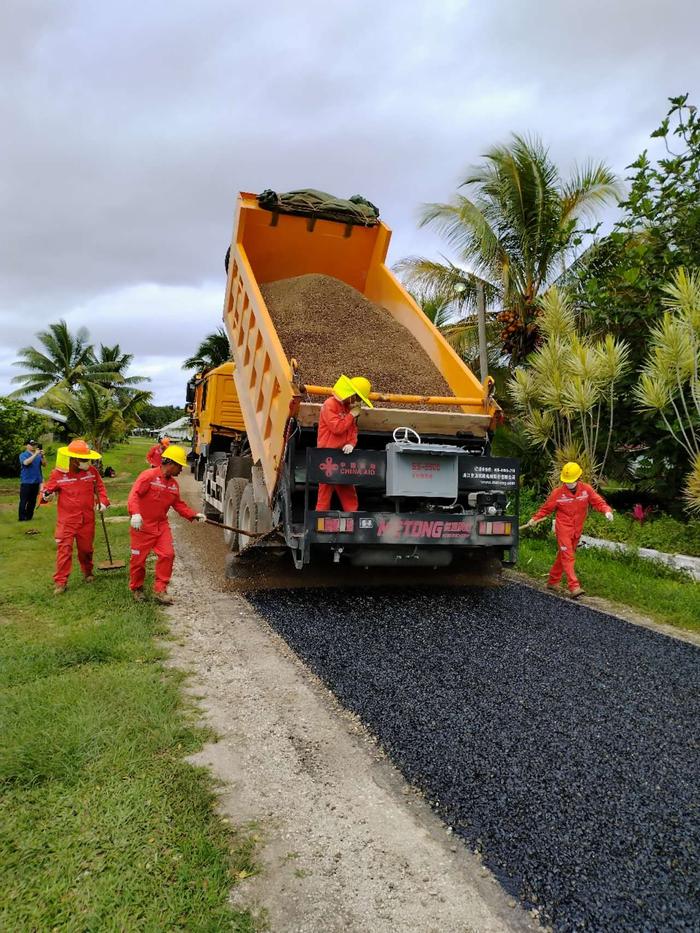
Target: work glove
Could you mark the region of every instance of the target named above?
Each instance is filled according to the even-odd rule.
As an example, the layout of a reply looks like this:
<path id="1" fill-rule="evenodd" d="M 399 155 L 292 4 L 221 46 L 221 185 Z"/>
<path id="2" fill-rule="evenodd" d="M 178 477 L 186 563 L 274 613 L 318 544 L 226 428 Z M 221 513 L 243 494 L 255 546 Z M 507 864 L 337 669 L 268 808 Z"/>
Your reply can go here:
<path id="1" fill-rule="evenodd" d="M 207 516 L 203 513 L 196 513 L 198 514 L 194 517 L 196 521 L 201 523 L 207 521 Z"/>
<path id="2" fill-rule="evenodd" d="M 609 511 L 605 513 L 605 517 L 607 521 L 612 522 L 614 520 L 614 516 L 612 511 Z"/>
<path id="3" fill-rule="evenodd" d="M 532 527 L 536 524 L 532 518 L 528 521 L 527 520 L 525 527 Z"/>
<path id="4" fill-rule="evenodd" d="M 135 530 L 140 530 L 142 525 L 143 520 L 141 514 L 136 513 L 131 516 L 130 523 L 131 528 Z"/>
<path id="5" fill-rule="evenodd" d="M 95 509 L 98 512 L 102 512 L 106 511 L 109 506 L 103 503 L 100 502 L 96 504 Z"/>
<path id="6" fill-rule="evenodd" d="M 344 454 L 349 455 L 354 450 L 353 445 L 349 444 L 345 444 L 347 445 L 343 446 L 342 451 Z"/>
<path id="7" fill-rule="evenodd" d="M 53 499 L 53 493 L 49 492 L 43 492 L 42 490 L 41 497 L 43 503 L 47 503 Z"/>
<path id="8" fill-rule="evenodd" d="M 356 418 L 358 417 L 362 410 L 362 408 L 361 404 L 353 405 L 350 409 L 350 413 Z"/>

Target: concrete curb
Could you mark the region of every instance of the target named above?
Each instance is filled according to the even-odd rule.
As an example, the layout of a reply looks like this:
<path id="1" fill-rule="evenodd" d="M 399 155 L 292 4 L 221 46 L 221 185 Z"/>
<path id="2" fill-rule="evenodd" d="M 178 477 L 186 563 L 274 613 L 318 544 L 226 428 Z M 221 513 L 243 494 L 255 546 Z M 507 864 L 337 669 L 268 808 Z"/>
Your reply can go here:
<path id="1" fill-rule="evenodd" d="M 649 548 L 642 548 L 636 549 L 626 544 L 593 537 L 586 535 L 582 535 L 580 541 L 581 546 L 601 548 L 615 552 L 636 552 L 642 558 L 661 562 L 676 569 L 685 571 L 696 581 L 700 582 L 700 558 L 683 555 L 668 554 Z"/>

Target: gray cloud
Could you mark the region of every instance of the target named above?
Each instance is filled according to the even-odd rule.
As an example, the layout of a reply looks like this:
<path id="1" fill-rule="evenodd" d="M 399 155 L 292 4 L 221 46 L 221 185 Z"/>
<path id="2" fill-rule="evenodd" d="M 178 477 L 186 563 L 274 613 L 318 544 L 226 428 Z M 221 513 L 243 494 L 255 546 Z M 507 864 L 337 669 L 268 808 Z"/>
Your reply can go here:
<path id="1" fill-rule="evenodd" d="M 34 331 L 60 316 L 89 326 L 96 341 L 120 341 L 145 367 L 147 359 L 163 359 L 167 370 L 153 376 L 158 398 L 175 390 L 178 363 L 219 320 L 223 286 L 222 258 L 231 230 L 236 190 L 314 186 L 345 195 L 361 192 L 379 204 L 395 234 L 391 257 L 441 248 L 432 233 L 415 229 L 419 203 L 448 197 L 468 166 L 512 131 L 540 133 L 563 169 L 588 156 L 609 161 L 619 172 L 646 146 L 671 94 L 697 90 L 698 66 L 695 45 L 700 13 L 693 0 L 593 2 L 497 0 L 487 5 L 457 0 L 335 4 L 315 0 L 293 5 L 277 0 L 257 5 L 227 2 L 94 4 L 91 0 L 13 0 L 0 27 L 0 117 L 4 138 L 0 153 L 0 311 L 3 323 L 0 351 L 0 391 L 5 391 L 15 348 L 31 342 Z"/>

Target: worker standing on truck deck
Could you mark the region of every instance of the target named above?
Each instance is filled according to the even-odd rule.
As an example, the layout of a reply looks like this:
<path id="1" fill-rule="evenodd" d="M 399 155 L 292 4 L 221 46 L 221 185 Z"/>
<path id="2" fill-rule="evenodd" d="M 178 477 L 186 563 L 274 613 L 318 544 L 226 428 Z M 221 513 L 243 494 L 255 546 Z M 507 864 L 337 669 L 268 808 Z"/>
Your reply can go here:
<path id="1" fill-rule="evenodd" d="M 77 545 L 78 558 L 86 583 L 93 583 L 93 546 L 95 530 L 95 510 L 104 511 L 110 504 L 102 478 L 92 463 L 101 459 L 101 455 L 91 449 L 83 439 L 76 439 L 58 451 L 57 464 L 66 463 L 64 467 L 56 465 L 42 491 L 42 502 L 48 502 L 55 493 L 58 497 L 55 537 L 57 546 L 56 571 L 54 575 L 55 595 L 65 593 L 72 566 L 73 542 Z"/>
<path id="2" fill-rule="evenodd" d="M 170 444 L 170 439 L 166 436 L 159 438 L 159 439 L 157 444 L 150 448 L 146 456 L 147 462 L 153 467 L 159 468 L 161 465 L 163 453 Z"/>
<path id="3" fill-rule="evenodd" d="M 43 478 L 42 467 L 45 462 L 42 446 L 34 440 L 27 440 L 25 450 L 19 454 L 20 474 L 20 491 L 18 517 L 19 521 L 30 521 L 33 517 L 39 491 Z"/>
<path id="4" fill-rule="evenodd" d="M 155 551 L 156 556 L 154 596 L 159 603 L 170 605 L 174 601 L 167 593 L 167 587 L 171 577 L 174 559 L 173 539 L 167 515 L 171 506 L 187 521 L 206 521 L 205 515 L 192 509 L 182 500 L 178 484 L 175 478 L 187 464 L 186 451 L 178 445 L 169 445 L 164 452 L 160 467 L 147 469 L 140 474 L 132 486 L 127 503 L 130 515 L 131 537 L 130 586 L 135 601 L 144 601 L 145 562 L 150 552 Z"/>
<path id="5" fill-rule="evenodd" d="M 323 404 L 320 412 L 317 441 L 317 448 L 341 449 L 345 454 L 350 454 L 356 446 L 358 437 L 357 419 L 361 411 L 362 403 L 372 408 L 372 403 L 369 399 L 371 388 L 370 381 L 363 377 L 349 378 L 341 374 L 333 388 L 333 394 Z M 337 493 L 343 512 L 354 512 L 358 510 L 358 500 L 355 486 L 319 483 L 316 511 L 330 511 L 333 492 Z"/>
<path id="6" fill-rule="evenodd" d="M 566 574 L 570 594 L 575 598 L 580 597 L 584 592 L 575 573 L 575 555 L 589 506 L 604 514 L 608 521 L 613 521 L 613 513 L 611 508 L 599 494 L 589 485 L 579 481 L 582 474 L 582 468 L 575 462 L 567 462 L 562 469 L 560 479 L 563 484 L 554 489 L 544 504 L 526 524 L 532 526 L 555 511 L 555 531 L 558 547 L 557 557 L 550 571 L 547 586 L 551 589 L 557 589 L 563 574 Z"/>

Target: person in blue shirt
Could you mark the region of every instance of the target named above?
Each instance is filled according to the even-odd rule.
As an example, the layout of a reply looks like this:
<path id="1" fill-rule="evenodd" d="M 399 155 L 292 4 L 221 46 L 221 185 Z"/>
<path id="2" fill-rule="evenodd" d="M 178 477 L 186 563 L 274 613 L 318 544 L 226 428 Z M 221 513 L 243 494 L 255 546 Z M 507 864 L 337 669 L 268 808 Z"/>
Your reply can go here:
<path id="1" fill-rule="evenodd" d="M 20 476 L 19 521 L 30 521 L 34 513 L 40 486 L 43 480 L 42 466 L 45 462 L 42 446 L 34 440 L 27 440 L 25 451 L 19 454 Z"/>

